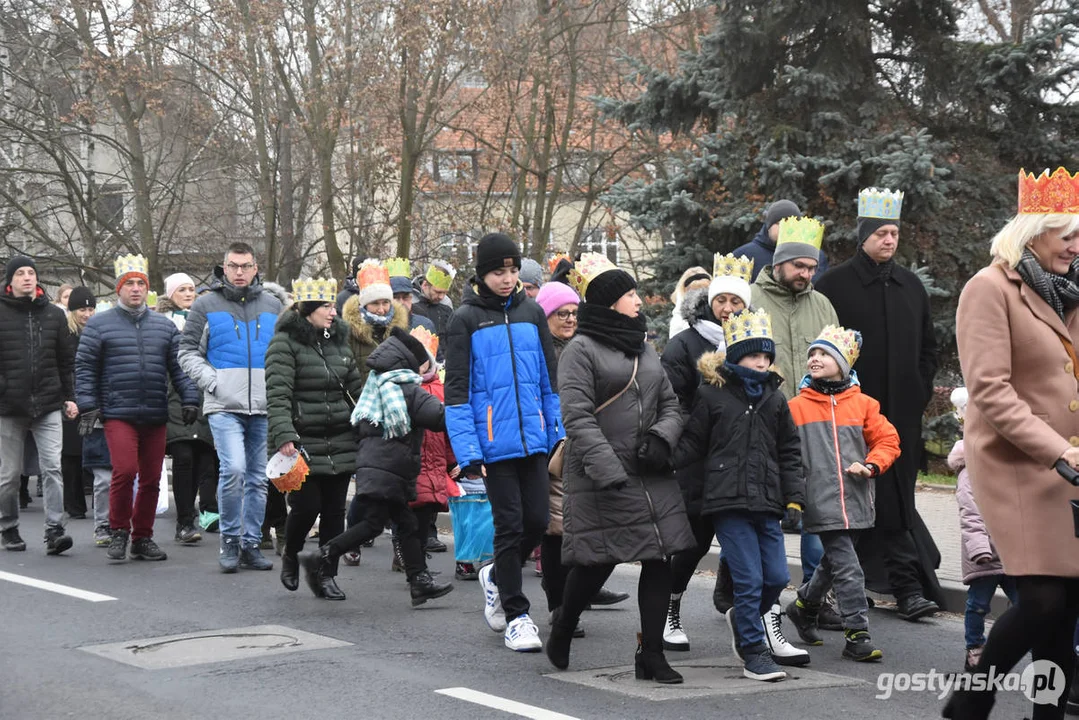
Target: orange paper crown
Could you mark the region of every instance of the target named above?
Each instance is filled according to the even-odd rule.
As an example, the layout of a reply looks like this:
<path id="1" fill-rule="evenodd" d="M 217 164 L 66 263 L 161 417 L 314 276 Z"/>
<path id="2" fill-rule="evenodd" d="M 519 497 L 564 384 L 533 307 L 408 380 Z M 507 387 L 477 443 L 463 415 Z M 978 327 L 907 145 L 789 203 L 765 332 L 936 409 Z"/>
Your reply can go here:
<path id="1" fill-rule="evenodd" d="M 410 332 L 410 335 L 420 341 L 432 358 L 436 358 L 439 344 L 439 339 L 437 335 L 432 333 L 426 328 L 422 326 L 418 326 Z"/>
<path id="2" fill-rule="evenodd" d="M 555 255 L 555 256 L 548 260 L 548 268 L 550 273 L 552 273 L 556 270 L 559 263 L 563 260 L 567 260 L 572 264 L 573 260 L 572 256 L 565 254 Z"/>
<path id="3" fill-rule="evenodd" d="M 369 259 L 364 261 L 358 272 L 357 282 L 359 287 L 363 289 L 375 284 L 379 284 L 390 285 L 390 276 L 388 270 L 376 260 Z"/>
<path id="4" fill-rule="evenodd" d="M 1047 169 L 1037 178 L 1021 169 L 1018 176 L 1018 214 L 1079 214 L 1079 174 L 1072 175 L 1063 167 L 1059 167 L 1051 176 Z"/>

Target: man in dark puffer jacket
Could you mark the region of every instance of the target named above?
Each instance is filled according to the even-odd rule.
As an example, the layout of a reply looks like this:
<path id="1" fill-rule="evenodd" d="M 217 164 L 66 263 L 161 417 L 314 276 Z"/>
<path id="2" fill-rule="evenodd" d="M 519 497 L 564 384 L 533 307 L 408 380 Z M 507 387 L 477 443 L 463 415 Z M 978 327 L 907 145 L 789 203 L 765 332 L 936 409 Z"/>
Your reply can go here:
<path id="1" fill-rule="evenodd" d="M 172 321 L 160 314 L 149 311 L 146 302 L 148 280 L 146 260 L 140 256 L 124 256 L 116 261 L 118 303 L 114 308 L 94 316 L 87 324 L 78 347 L 75 366 L 77 400 L 81 413 L 80 432 L 88 435 L 99 417 L 104 420 L 105 434 L 113 465 L 109 499 L 112 539 L 108 549 L 109 560 L 124 560 L 130 535 L 132 559 L 165 560 L 166 556 L 152 539 L 167 432 L 169 378 L 179 393 L 184 424 L 193 424 L 198 418 L 198 389 L 182 371 L 178 361 L 179 333 Z M 139 476 L 139 489 L 132 512 L 135 476 Z"/>
<path id="2" fill-rule="evenodd" d="M 34 260 L 20 255 L 7 263 L 4 291 L 0 299 L 0 526 L 3 547 L 8 550 L 25 551 L 25 544 L 18 531 L 18 489 L 27 432 L 33 433 L 39 452 L 41 479 L 44 486 L 45 518 L 45 538 L 48 554 L 56 555 L 71 547 L 72 539 L 65 535 L 61 522 L 63 513 L 61 459 L 62 433 L 61 410 L 70 419 L 77 415 L 72 384 L 73 346 L 64 312 L 51 304 L 43 289 L 38 284 Z"/>

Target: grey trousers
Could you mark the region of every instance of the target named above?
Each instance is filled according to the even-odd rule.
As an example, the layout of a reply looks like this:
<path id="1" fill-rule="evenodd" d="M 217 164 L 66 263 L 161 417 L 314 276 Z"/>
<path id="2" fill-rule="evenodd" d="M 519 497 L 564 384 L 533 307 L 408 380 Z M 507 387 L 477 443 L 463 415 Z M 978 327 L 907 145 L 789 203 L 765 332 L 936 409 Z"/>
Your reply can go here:
<path id="1" fill-rule="evenodd" d="M 821 603 L 829 589 L 834 587 L 840 616 L 845 630 L 868 630 L 868 607 L 866 599 L 864 575 L 856 551 L 858 530 L 820 531 L 819 536 L 824 548 L 824 553 L 820 563 L 809 582 L 802 585 L 797 592 L 801 599 L 813 604 Z"/>
<path id="2" fill-rule="evenodd" d="M 93 510 L 95 531 L 99 527 L 110 528 L 109 517 L 109 497 L 112 474 L 111 468 L 95 467 L 92 471 L 94 480 L 93 485 Z"/>
<path id="3" fill-rule="evenodd" d="M 32 434 L 38 450 L 40 472 L 39 481 L 43 487 L 46 528 L 62 528 L 63 508 L 63 489 L 61 463 L 62 435 L 61 411 L 58 410 L 34 419 L 20 417 L 0 416 L 0 531 L 18 527 L 19 521 L 18 491 L 23 468 L 24 448 L 28 431 Z"/>

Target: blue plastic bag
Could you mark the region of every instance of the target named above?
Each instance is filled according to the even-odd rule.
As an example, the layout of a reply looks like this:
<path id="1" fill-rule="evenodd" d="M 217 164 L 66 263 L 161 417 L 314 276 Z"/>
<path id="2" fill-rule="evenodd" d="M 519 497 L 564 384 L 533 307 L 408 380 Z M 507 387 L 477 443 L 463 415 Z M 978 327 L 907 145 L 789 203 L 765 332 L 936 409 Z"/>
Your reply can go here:
<path id="1" fill-rule="evenodd" d="M 448 498 L 454 533 L 455 561 L 463 563 L 480 564 L 492 561 L 494 557 L 494 528 L 492 512 L 486 493 L 477 493 Z"/>

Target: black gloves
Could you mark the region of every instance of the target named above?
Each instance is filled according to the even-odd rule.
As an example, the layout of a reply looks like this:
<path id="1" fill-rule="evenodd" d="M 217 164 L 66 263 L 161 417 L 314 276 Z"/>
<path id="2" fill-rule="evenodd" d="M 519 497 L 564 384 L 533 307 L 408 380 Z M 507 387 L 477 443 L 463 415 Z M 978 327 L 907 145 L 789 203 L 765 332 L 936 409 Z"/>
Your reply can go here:
<path id="1" fill-rule="evenodd" d="M 465 477 L 471 479 L 482 479 L 483 475 L 481 463 L 473 463 L 462 469 L 461 474 Z"/>
<path id="2" fill-rule="evenodd" d="M 100 416 L 100 410 L 94 410 L 84 411 L 80 414 L 78 422 L 78 434 L 81 436 L 89 435 L 94 429 L 94 427 Z"/>
<path id="3" fill-rule="evenodd" d="M 800 506 L 792 503 L 787 506 L 786 513 L 786 517 L 787 521 L 792 528 L 797 528 L 800 526 L 803 514 Z"/>
<path id="4" fill-rule="evenodd" d="M 645 438 L 638 450 L 637 455 L 642 470 L 647 472 L 662 473 L 670 470 L 670 449 L 666 441 L 657 435 L 649 433 Z"/>
<path id="5" fill-rule="evenodd" d="M 198 406 L 183 406 L 181 410 L 183 425 L 190 425 L 195 423 L 198 419 L 199 410 Z"/>

